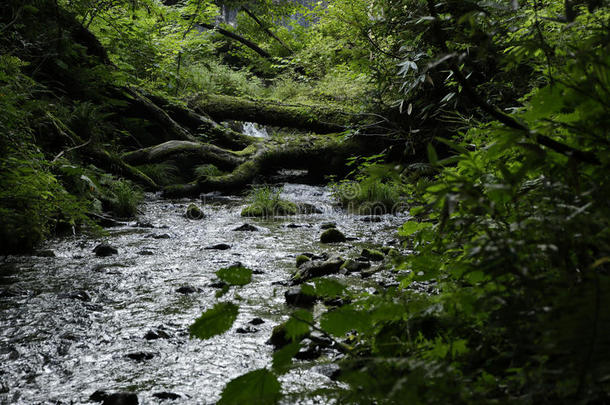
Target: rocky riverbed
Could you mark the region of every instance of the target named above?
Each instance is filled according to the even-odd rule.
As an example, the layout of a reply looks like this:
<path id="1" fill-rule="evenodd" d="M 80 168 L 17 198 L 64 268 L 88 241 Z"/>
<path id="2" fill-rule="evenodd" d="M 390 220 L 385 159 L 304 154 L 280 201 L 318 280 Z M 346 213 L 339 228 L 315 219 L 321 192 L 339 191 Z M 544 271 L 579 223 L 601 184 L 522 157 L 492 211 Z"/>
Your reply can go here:
<path id="1" fill-rule="evenodd" d="M 287 184 L 281 197 L 294 202 L 313 204 L 323 213 L 258 220 L 242 218 L 239 214 L 245 205 L 244 198 L 235 196 L 209 195 L 202 199 L 169 201 L 150 194 L 143 204 L 138 220 L 107 229 L 106 237 L 75 236 L 48 241 L 37 256 L 13 256 L 2 259 L 0 266 L 0 403 L 32 404 L 37 403 L 91 403 L 104 398 L 102 393 L 133 392 L 141 403 L 153 404 L 176 400 L 180 403 L 204 404 L 217 402 L 225 384 L 241 374 L 271 365 L 273 346 L 267 343 L 274 327 L 287 318 L 292 308 L 286 304 L 285 294 L 293 283 L 297 256 L 307 253 L 313 256 L 334 255 L 355 259 L 351 266 L 362 267 L 347 276 L 351 284 L 374 292 L 378 262 L 369 257 L 371 267 L 359 265 L 355 260 L 366 247 L 396 247 L 396 229 L 406 218 L 387 215 L 374 218 L 349 215 L 333 206 L 328 188 Z M 228 332 L 205 341 L 189 338 L 188 328 L 200 314 L 218 302 L 219 283 L 214 272 L 238 261 L 254 271 L 252 282 L 246 286 L 230 288 L 222 300 L 235 302 L 241 307 L 237 320 Z M 284 393 L 290 393 L 335 386 L 328 368 L 320 365 L 330 362 L 340 352 L 328 352 L 314 362 L 306 360 L 282 378 Z M 319 237 L 333 223 L 348 239 L 344 242 L 323 244 Z M 185 214 L 190 203 L 203 209 L 204 219 L 187 218 Z M 117 249 L 103 254 L 93 252 L 101 243 Z M 367 269 L 371 278 L 362 278 L 358 271 Z"/>

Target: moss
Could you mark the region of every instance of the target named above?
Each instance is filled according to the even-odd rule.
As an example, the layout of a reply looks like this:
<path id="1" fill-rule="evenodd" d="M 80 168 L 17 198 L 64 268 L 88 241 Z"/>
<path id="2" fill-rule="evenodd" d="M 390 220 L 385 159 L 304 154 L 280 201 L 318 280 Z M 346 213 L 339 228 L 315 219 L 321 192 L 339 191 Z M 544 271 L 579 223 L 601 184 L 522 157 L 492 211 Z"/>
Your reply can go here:
<path id="1" fill-rule="evenodd" d="M 194 220 L 198 220 L 202 219 L 206 216 L 205 215 L 201 209 L 195 204 L 191 203 L 188 207 L 186 211 L 186 217 L 189 219 Z"/>
<path id="2" fill-rule="evenodd" d="M 278 200 L 273 206 L 269 207 L 267 206 L 254 204 L 243 209 L 241 213 L 242 217 L 268 217 L 277 216 L 296 215 L 299 211 L 297 205 L 291 202 L 283 200 Z"/>
<path id="3" fill-rule="evenodd" d="M 370 260 L 375 261 L 380 261 L 384 260 L 384 255 L 382 251 L 371 249 L 363 249 L 361 255 L 362 256 Z"/>
<path id="4" fill-rule="evenodd" d="M 298 255 L 296 258 L 296 266 L 297 268 L 301 266 L 303 264 L 311 260 L 311 258 L 305 255 Z"/>
<path id="5" fill-rule="evenodd" d="M 346 241 L 346 238 L 344 234 L 338 230 L 334 228 L 331 228 L 322 233 L 320 240 L 323 243 L 335 243 L 342 242 Z"/>

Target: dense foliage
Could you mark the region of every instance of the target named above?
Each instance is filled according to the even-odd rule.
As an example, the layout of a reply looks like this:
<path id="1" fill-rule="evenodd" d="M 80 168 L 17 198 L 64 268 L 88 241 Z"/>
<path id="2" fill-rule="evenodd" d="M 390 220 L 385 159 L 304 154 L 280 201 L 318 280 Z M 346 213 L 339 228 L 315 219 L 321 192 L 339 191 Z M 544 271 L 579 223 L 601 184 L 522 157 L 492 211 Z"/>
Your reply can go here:
<path id="1" fill-rule="evenodd" d="M 370 294 L 329 279 L 314 279 L 305 288 L 310 295 L 344 300 L 348 304 L 323 311 L 298 310 L 284 325 L 289 344 L 274 354 L 273 368 L 253 371 L 227 384 L 220 403 L 276 403 L 282 395 L 278 377 L 290 370 L 302 339 L 311 329 L 325 335 L 347 354 L 340 364 L 344 388 L 316 393 L 343 403 L 607 403 L 610 366 L 609 315 L 610 261 L 609 152 L 610 110 L 610 9 L 606 1 L 535 0 L 527 1 L 335 0 L 306 6 L 290 1 L 225 2 L 239 11 L 235 25 L 220 22 L 218 3 L 206 0 L 189 0 L 162 4 L 156 1 L 10 0 L 1 6 L 0 33 L 0 244 L 4 253 L 31 248 L 54 231 L 73 229 L 105 211 L 120 217 L 135 216 L 141 192 L 123 177 L 166 185 L 182 177 L 177 166 L 168 163 L 130 167 L 117 158 L 125 145 L 136 142 L 145 124 L 139 117 L 116 117 L 111 111 L 126 104 L 112 92 L 121 86 L 137 87 L 180 106 L 200 94 L 220 94 L 337 106 L 352 112 L 367 112 L 379 119 L 378 134 L 356 126 L 341 135 L 346 139 L 375 135 L 392 145 L 380 155 L 352 157 L 349 177 L 335 181 L 336 196 L 345 208 L 358 213 L 394 212 L 408 208 L 412 218 L 397 231 L 410 255 L 393 255 L 392 275 L 397 285 Z M 191 335 L 205 340 L 229 329 L 240 311 L 233 302 L 219 302 L 193 323 Z M 268 216 L 279 208 L 294 214 L 297 208 L 282 201 L 277 190 L 259 187 L 249 196 L 259 215 Z M 230 267 L 216 273 L 227 284 L 222 293 L 250 282 L 251 270 Z M 215 165 L 202 165 L 193 173 L 199 180 L 221 172 Z"/>

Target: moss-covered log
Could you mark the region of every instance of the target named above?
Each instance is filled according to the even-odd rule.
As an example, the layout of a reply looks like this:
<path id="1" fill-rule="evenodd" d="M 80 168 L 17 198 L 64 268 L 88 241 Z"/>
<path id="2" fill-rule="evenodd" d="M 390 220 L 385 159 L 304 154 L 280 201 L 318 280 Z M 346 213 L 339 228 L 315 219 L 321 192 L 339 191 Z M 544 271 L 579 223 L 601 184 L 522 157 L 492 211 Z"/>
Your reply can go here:
<path id="1" fill-rule="evenodd" d="M 266 125 L 299 129 L 322 134 L 341 132 L 351 127 L 366 124 L 370 117 L 363 115 L 350 113 L 342 110 L 324 107 L 301 105 L 290 105 L 267 100 L 257 100 L 221 95 L 200 95 L 189 100 L 189 106 L 199 113 L 207 114 L 213 119 L 217 121 L 232 120 L 254 122 Z"/>

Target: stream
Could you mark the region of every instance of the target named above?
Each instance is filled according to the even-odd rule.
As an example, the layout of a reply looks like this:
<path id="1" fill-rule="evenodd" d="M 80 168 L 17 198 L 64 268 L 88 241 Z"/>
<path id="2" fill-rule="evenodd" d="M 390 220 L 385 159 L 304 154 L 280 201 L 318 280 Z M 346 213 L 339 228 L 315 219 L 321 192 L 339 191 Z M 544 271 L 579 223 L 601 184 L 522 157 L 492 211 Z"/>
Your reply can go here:
<path id="1" fill-rule="evenodd" d="M 365 222 L 363 217 L 349 215 L 333 206 L 330 191 L 325 187 L 285 184 L 282 197 L 291 201 L 313 204 L 324 213 L 258 220 L 241 218 L 240 213 L 246 202 L 239 196 L 208 195 L 196 200 L 168 200 L 149 194 L 142 206 L 138 221 L 107 229 L 109 235 L 97 238 L 84 235 L 50 240 L 41 248 L 54 251 L 55 257 L 9 256 L 0 263 L 0 404 L 92 403 L 88 397 L 97 390 L 112 392 L 131 391 L 137 393 L 140 404 L 172 403 L 158 398 L 155 394 L 170 392 L 180 396 L 176 403 L 207 404 L 216 403 L 226 382 L 244 373 L 271 365 L 273 347 L 266 343 L 274 326 L 287 319 L 292 309 L 285 304 L 286 281 L 295 270 L 295 257 L 301 253 L 338 253 L 345 257 L 356 257 L 363 247 L 392 245 L 403 216 L 381 215 L 379 222 Z M 188 328 L 202 312 L 223 301 L 232 301 L 240 305 L 239 318 L 228 332 L 205 341 L 189 338 Z M 334 387 L 336 383 L 324 374 L 318 364 L 334 360 L 326 357 L 314 362 L 304 362 L 280 379 L 284 393 L 295 393 L 313 389 Z M 216 298 L 215 271 L 239 261 L 254 271 L 253 282 L 243 287 L 233 287 L 221 298 Z M 331 221 L 353 241 L 327 245 L 319 243 L 321 224 Z M 188 203 L 196 203 L 205 211 L 206 218 L 195 222 L 184 217 Z M 119 249 L 119 255 L 98 258 L 92 250 L 103 241 Z M 360 287 L 375 290 L 375 278 L 364 280 L 351 276 Z M 246 222 L 259 228 L 252 233 L 233 230 Z M 231 245 L 227 250 L 204 249 L 220 243 Z M 248 322 L 261 317 L 264 323 L 254 326 Z"/>

